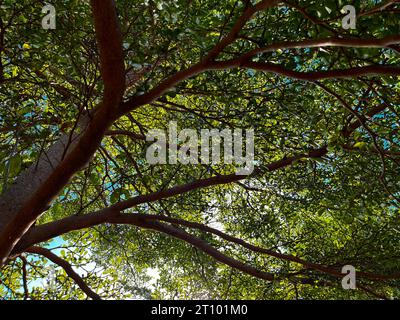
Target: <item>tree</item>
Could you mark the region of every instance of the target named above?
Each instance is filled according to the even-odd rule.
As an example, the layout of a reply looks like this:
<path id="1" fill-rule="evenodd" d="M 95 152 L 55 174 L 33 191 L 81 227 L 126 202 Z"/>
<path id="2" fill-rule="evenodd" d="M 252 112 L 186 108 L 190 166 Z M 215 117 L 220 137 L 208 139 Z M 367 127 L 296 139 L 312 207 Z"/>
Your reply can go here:
<path id="1" fill-rule="evenodd" d="M 399 102 L 400 46 L 399 6 L 396 1 L 355 1 L 356 29 L 342 27 L 344 1 L 235 1 L 149 0 L 141 2 L 124 0 L 56 1 L 56 30 L 41 28 L 43 1 L 2 1 L 0 25 L 0 135 L 1 173 L 0 220 L 1 294 L 6 299 L 86 298 L 228 298 L 267 299 L 322 298 L 399 298 L 400 265 L 398 261 L 400 180 Z M 250 175 L 236 175 L 233 164 L 187 165 L 179 164 L 150 165 L 146 160 L 146 135 L 152 129 L 166 129 L 170 121 L 176 121 L 180 128 L 205 129 L 255 129 L 255 171 Z M 341 285 L 343 265 L 353 265 L 357 271 L 357 290 L 344 290 Z"/>

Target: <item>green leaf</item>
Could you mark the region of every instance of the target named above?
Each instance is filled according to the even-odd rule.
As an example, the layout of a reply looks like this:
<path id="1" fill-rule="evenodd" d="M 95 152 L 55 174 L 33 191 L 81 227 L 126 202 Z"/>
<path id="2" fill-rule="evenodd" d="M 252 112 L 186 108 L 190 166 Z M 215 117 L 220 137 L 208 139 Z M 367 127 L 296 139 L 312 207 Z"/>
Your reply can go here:
<path id="1" fill-rule="evenodd" d="M 21 169 L 22 161 L 22 159 L 20 155 L 16 155 L 10 159 L 9 162 L 9 172 L 10 176 L 14 176 L 18 174 Z"/>

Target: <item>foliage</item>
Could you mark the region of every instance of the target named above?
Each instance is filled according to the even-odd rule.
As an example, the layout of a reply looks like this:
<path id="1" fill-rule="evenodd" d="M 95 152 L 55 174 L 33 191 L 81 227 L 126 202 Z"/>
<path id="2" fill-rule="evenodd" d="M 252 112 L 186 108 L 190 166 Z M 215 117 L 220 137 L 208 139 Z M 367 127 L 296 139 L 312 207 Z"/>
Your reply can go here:
<path id="1" fill-rule="evenodd" d="M 351 264 L 360 272 L 385 276 L 389 279 L 357 278 L 358 290 L 342 290 L 340 278 L 288 260 L 255 252 L 204 231 L 182 226 L 188 233 L 208 243 L 225 255 L 258 269 L 276 275 L 274 282 L 260 279 L 217 261 L 201 250 L 182 240 L 137 226 L 106 223 L 64 234 L 40 245 L 49 248 L 80 272 L 88 286 L 104 299 L 149 298 L 272 299 L 360 299 L 382 297 L 399 298 L 399 256 L 400 120 L 399 44 L 370 47 L 348 46 L 322 46 L 287 49 L 283 47 L 255 55 L 251 61 L 260 64 L 272 64 L 305 74 L 360 67 L 389 65 L 397 68 L 397 74 L 366 74 L 307 81 L 242 65 L 229 68 L 215 67 L 179 81 L 161 95 L 123 114 L 114 122 L 87 166 L 76 174 L 37 221 L 36 226 L 73 216 L 80 217 L 132 198 L 215 176 L 235 173 L 233 165 L 149 165 L 145 158 L 148 142 L 140 138 L 153 128 L 167 129 L 169 121 L 177 121 L 179 128 L 207 129 L 254 128 L 256 173 L 244 180 L 199 189 L 124 209 L 125 214 L 162 215 L 214 227 L 254 245 L 325 266 L 339 273 L 343 265 Z M 93 110 L 101 102 L 104 89 L 90 3 L 84 1 L 57 0 L 57 30 L 43 30 L 40 25 L 42 1 L 19 0 L 1 2 L 0 127 L 0 179 L 3 192 L 63 134 L 72 131 L 80 114 Z M 160 0 L 131 1 L 117 0 L 116 5 L 123 40 L 127 85 L 124 98 L 126 104 L 138 101 L 167 78 L 198 63 L 227 35 L 246 9 L 256 1 Z M 360 14 L 356 30 L 343 30 L 341 9 L 348 2 L 341 0 L 317 1 L 287 1 L 257 12 L 214 60 L 218 62 L 239 58 L 251 50 L 276 43 L 328 38 L 360 40 L 400 36 L 398 3 L 370 13 L 381 1 L 352 1 Z M 0 295 L 6 299 L 86 299 L 85 295 L 64 271 L 40 255 L 24 252 L 1 269 Z M 279 170 L 268 170 L 268 164 L 297 157 L 291 164 Z M 326 147 L 328 151 L 317 157 L 307 156 L 308 152 Z M 49 270 L 55 266 L 55 283 L 49 284 Z M 24 276 L 30 293 L 24 291 Z M 346 134 L 353 123 L 355 130 Z M 380 112 L 370 113 L 382 105 Z"/>

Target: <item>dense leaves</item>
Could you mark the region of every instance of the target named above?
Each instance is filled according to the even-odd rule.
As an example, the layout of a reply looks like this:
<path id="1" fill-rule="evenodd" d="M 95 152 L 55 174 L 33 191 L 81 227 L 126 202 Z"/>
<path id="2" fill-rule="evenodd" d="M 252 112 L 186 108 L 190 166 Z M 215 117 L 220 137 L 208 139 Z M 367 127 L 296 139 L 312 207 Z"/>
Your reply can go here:
<path id="1" fill-rule="evenodd" d="M 383 1 L 308 1 L 284 1 L 253 15 L 215 59 L 215 63 L 237 59 L 252 50 L 277 43 L 282 45 L 250 57 L 252 63 L 269 64 L 305 74 L 370 66 L 391 66 L 397 68 L 397 74 L 373 73 L 306 81 L 284 73 L 267 71 L 245 64 L 208 68 L 167 88 L 161 95 L 122 114 L 108 131 L 92 159 L 67 185 L 38 220 L 36 226 L 73 216 L 80 217 L 132 198 L 215 176 L 235 173 L 234 165 L 149 165 L 145 157 L 149 143 L 143 138 L 150 129 L 167 129 L 170 121 L 177 121 L 179 128 L 208 129 L 238 128 L 255 130 L 255 174 L 242 181 L 186 192 L 170 198 L 142 203 L 124 210 L 125 214 L 162 215 L 210 226 L 257 246 L 302 259 L 340 273 L 342 265 L 351 264 L 360 272 L 357 290 L 342 290 L 341 278 L 303 264 L 252 251 L 203 230 L 179 226 L 190 234 L 208 243 L 225 255 L 257 269 L 277 275 L 274 281 L 259 279 L 215 260 L 197 247 L 168 235 L 135 226 L 106 223 L 61 235 L 40 245 L 48 248 L 72 265 L 92 290 L 104 298 L 320 299 L 399 298 L 399 276 L 400 126 L 399 44 L 376 46 L 302 46 L 287 49 L 285 43 L 329 38 L 361 40 L 400 36 L 399 5 L 394 3 L 382 8 Z M 0 180 L 3 193 L 20 173 L 38 159 L 60 135 L 73 131 L 81 114 L 94 110 L 101 100 L 104 86 L 101 80 L 99 52 L 97 48 L 90 4 L 84 1 L 59 0 L 54 3 L 57 13 L 57 30 L 42 30 L 41 25 L 43 1 L 24 0 L 16 2 L 3 0 L 1 4 L 0 37 Z M 123 40 L 127 86 L 123 101 L 128 106 L 142 99 L 165 79 L 202 61 L 215 46 L 226 37 L 245 11 L 257 1 L 150 0 L 142 1 L 117 0 L 116 4 Z M 13 258 L 1 271 L 0 296 L 6 299 L 83 299 L 87 297 L 62 269 L 41 256 L 27 252 Z M 343 30 L 341 8 L 351 2 L 359 13 L 356 30 Z M 267 165 L 293 156 L 297 159 L 279 170 L 269 170 Z M 307 156 L 308 151 L 328 148 L 321 156 Z M 361 273 L 379 275 L 384 278 L 363 276 Z"/>

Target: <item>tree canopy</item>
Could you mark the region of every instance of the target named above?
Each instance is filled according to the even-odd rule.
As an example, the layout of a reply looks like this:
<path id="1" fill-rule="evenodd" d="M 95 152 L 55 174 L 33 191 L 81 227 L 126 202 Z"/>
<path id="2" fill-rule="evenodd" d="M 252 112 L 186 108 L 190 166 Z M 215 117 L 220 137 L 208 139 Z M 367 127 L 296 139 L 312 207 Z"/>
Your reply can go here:
<path id="1" fill-rule="evenodd" d="M 44 0 L 0 0 L 0 296 L 4 299 L 380 299 L 400 297 L 399 229 L 400 175 L 400 7 L 398 1 L 302 0 L 151 0 L 137 1 L 123 0 L 54 0 L 56 29 L 42 29 Z M 151 129 L 166 129 L 172 120 L 181 128 L 202 129 L 254 129 L 254 171 L 249 175 L 237 175 L 233 164 L 148 164 L 146 136 Z M 344 265 L 355 266 L 357 289 L 344 291 L 342 283 Z M 343 27 L 344 5 L 353 5 L 357 12 L 355 29 Z"/>

